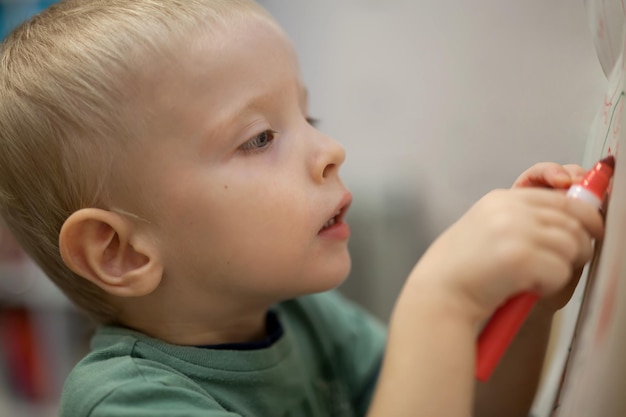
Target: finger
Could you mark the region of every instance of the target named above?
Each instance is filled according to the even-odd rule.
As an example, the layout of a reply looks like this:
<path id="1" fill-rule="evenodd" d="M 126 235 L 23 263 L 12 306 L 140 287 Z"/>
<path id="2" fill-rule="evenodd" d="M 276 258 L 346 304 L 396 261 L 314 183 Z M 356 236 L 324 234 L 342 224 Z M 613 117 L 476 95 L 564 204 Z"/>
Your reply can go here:
<path id="1" fill-rule="evenodd" d="M 569 197 L 564 194 L 544 189 L 532 188 L 526 188 L 524 189 L 510 190 L 521 195 L 530 204 L 554 209 L 560 211 L 565 215 L 570 215 L 580 221 L 585 230 L 594 238 L 602 238 L 604 231 L 604 226 L 602 216 L 599 210 L 588 203 L 574 198 Z"/>
<path id="2" fill-rule="evenodd" d="M 577 257 L 574 262 L 574 266 L 577 268 L 583 267 L 586 263 L 590 261 L 593 255 L 593 241 L 589 235 L 584 233 L 579 236 L 579 253 Z"/>
<path id="3" fill-rule="evenodd" d="M 544 228 L 541 232 L 540 235 L 536 236 L 536 243 L 538 248 L 543 251 L 551 252 L 561 257 L 564 262 L 572 262 L 578 257 L 580 252 L 579 250 L 580 242 L 578 233 L 572 233 L 567 229 L 559 227 L 552 227 L 548 228 Z"/>
<path id="4" fill-rule="evenodd" d="M 572 230 L 573 235 L 576 240 L 577 244 L 577 254 L 574 260 L 574 266 L 578 268 L 585 265 L 593 256 L 593 237 L 586 231 L 582 227 Z"/>
<path id="5" fill-rule="evenodd" d="M 566 164 L 568 165 L 563 165 L 563 168 L 567 171 L 570 176 L 572 184 L 573 183 L 577 183 L 581 181 L 586 173 L 586 171 L 582 166 L 575 164 Z"/>
<path id="6" fill-rule="evenodd" d="M 597 239 L 602 237 L 604 232 L 604 226 L 601 214 L 595 207 L 583 201 L 578 200 L 556 192 L 543 189 L 530 188 L 530 189 L 511 190 L 522 196 L 531 207 L 536 217 L 544 227 L 560 227 L 570 231 L 573 236 L 577 236 L 581 233 Z"/>
<path id="7" fill-rule="evenodd" d="M 530 204 L 563 211 L 567 203 L 567 198 L 565 194 L 548 188 L 539 188 L 536 187 L 532 188 L 521 188 L 509 190 L 518 195 Z"/>
<path id="8" fill-rule="evenodd" d="M 586 202 L 572 198 L 565 197 L 566 203 L 565 207 L 567 212 L 580 221 L 585 231 L 593 238 L 597 239 L 602 238 L 604 231 L 604 224 L 601 212 L 590 204 Z"/>
<path id="9" fill-rule="evenodd" d="M 522 187 L 536 187 L 559 188 L 569 187 L 572 183 L 572 179 L 569 171 L 563 166 L 559 164 L 551 162 L 543 162 L 534 165 L 522 173 L 514 183 L 513 188 Z"/>
<path id="10" fill-rule="evenodd" d="M 535 291 L 543 295 L 551 295 L 564 288 L 571 276 L 573 268 L 570 262 L 566 262 L 560 255 L 550 251 L 540 251 L 531 261 L 530 270 L 533 281 L 532 286 L 529 290 Z"/>
<path id="11" fill-rule="evenodd" d="M 568 216 L 553 216 L 555 219 L 546 224 L 542 222 L 540 226 L 542 230 L 536 237 L 536 244 L 545 250 L 553 252 L 561 256 L 565 262 L 569 262 L 574 266 L 584 265 L 592 256 L 593 246 L 591 237 L 577 220 Z M 558 217 L 561 217 L 560 222 Z"/>

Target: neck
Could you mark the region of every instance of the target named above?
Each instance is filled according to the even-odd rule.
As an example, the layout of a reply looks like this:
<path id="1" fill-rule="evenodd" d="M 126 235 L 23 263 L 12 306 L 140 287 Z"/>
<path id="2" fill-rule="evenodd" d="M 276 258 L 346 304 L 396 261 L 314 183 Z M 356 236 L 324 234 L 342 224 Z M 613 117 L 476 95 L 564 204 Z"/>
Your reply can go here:
<path id="1" fill-rule="evenodd" d="M 262 340 L 266 337 L 266 316 L 270 305 L 260 306 L 244 310 L 240 306 L 245 303 L 230 303 L 230 308 L 218 309 L 215 303 L 208 302 L 203 304 L 203 308 L 196 310 L 180 303 L 172 308 L 166 308 L 164 303 L 158 304 L 159 308 L 155 310 L 153 303 L 149 303 L 152 308 L 141 308 L 141 303 L 134 299 L 131 307 L 124 308 L 120 318 L 121 324 L 155 338 L 173 344 L 194 346 L 252 342 Z M 209 309 L 205 306 L 211 306 L 210 311 L 204 311 Z"/>

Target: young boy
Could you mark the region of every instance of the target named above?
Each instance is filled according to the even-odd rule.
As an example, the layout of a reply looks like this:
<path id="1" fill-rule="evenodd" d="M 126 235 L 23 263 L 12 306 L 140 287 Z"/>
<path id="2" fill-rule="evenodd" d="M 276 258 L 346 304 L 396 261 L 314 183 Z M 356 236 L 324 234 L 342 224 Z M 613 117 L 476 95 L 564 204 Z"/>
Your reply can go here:
<path id="1" fill-rule="evenodd" d="M 475 403 L 474 416 L 523 416 L 531 404 L 553 313 L 567 301 L 585 262 L 591 255 L 591 239 L 602 236 L 602 218 L 593 208 L 546 188 L 566 188 L 581 175 L 581 167 L 540 164 L 523 173 L 513 189 L 490 192 L 436 240 L 409 275 L 391 318 L 388 339 L 379 323 L 333 291 L 345 278 L 351 265 L 347 245 L 350 230 L 344 219 L 352 198 L 337 174 L 345 156 L 342 147 L 308 123 L 307 98 L 292 46 L 272 18 L 251 0 L 69 0 L 52 7 L 13 32 L 0 49 L 0 204 L 3 216 L 23 246 L 73 302 L 103 325 L 93 339 L 92 352 L 75 367 L 64 388 L 60 416 L 438 416 L 469 416 Z M 473 374 L 477 328 L 504 299 L 527 289 L 544 295 L 490 382 L 475 389 Z"/>

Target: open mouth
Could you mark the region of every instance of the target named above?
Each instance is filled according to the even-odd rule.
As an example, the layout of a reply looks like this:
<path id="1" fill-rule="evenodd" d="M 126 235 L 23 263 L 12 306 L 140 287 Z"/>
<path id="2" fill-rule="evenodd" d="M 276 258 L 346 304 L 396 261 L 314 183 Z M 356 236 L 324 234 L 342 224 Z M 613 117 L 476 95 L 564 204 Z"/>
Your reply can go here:
<path id="1" fill-rule="evenodd" d="M 342 201 L 340 206 L 332 216 L 326 222 L 319 231 L 321 232 L 331 228 L 336 225 L 343 223 L 346 214 L 349 207 L 351 203 L 351 195 L 348 193 Z"/>
<path id="2" fill-rule="evenodd" d="M 340 215 L 341 217 L 342 211 L 340 210 L 336 212 L 334 216 L 327 221 L 324 225 L 321 230 L 324 230 L 329 228 L 335 224 L 341 221 Z"/>

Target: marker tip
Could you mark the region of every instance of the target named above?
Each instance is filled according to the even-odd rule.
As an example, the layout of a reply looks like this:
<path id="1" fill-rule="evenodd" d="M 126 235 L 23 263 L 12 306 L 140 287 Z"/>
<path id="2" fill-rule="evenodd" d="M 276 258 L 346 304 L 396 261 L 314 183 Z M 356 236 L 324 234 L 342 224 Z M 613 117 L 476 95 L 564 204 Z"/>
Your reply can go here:
<path id="1" fill-rule="evenodd" d="M 609 155 L 598 162 L 605 164 L 611 168 L 612 169 L 614 169 L 615 165 L 615 159 L 613 155 Z"/>

